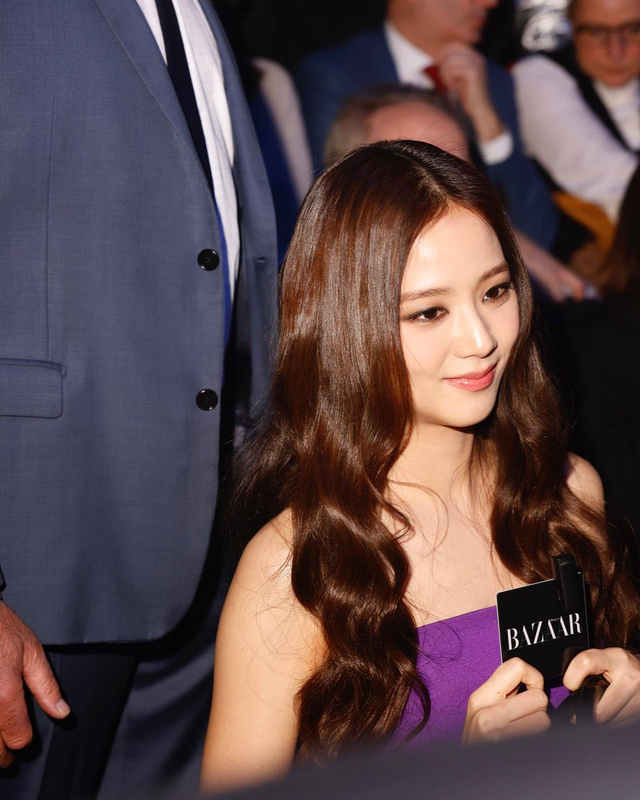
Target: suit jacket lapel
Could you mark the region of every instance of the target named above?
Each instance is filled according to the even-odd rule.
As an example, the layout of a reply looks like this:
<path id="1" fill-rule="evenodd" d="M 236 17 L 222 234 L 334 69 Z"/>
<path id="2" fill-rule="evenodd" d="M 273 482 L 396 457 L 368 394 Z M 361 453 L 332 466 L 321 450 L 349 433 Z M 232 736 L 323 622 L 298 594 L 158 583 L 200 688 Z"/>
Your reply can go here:
<path id="1" fill-rule="evenodd" d="M 389 49 L 383 26 L 379 27 L 371 31 L 371 52 L 377 55 L 374 60 L 377 74 L 376 78 L 378 83 L 396 83 L 399 79 L 396 67 Z"/>
<path id="2" fill-rule="evenodd" d="M 185 117 L 157 43 L 142 11 L 135 0 L 94 0 L 143 81 L 186 147 L 190 150 L 195 160 L 200 163 Z"/>

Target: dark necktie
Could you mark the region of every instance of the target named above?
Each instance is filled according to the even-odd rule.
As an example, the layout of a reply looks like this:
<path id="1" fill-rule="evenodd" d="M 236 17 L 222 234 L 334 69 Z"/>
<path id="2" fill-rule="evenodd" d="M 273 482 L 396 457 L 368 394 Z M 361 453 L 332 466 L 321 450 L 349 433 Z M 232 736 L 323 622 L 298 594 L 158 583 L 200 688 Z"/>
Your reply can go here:
<path id="1" fill-rule="evenodd" d="M 213 191 L 213 184 L 207 148 L 184 47 L 172 0 L 155 0 L 164 39 L 168 70 L 178 98 L 182 107 L 192 138 L 210 187 Z"/>
<path id="2" fill-rule="evenodd" d="M 448 95 L 448 89 L 441 76 L 439 68 L 437 65 L 433 64 L 424 69 L 424 73 L 432 80 L 436 92 L 441 95 Z"/>
<path id="3" fill-rule="evenodd" d="M 168 71 L 184 113 L 192 138 L 210 188 L 213 194 L 213 182 L 205 138 L 180 30 L 172 0 L 155 0 L 164 39 Z M 231 293 L 227 251 L 221 217 L 214 197 L 214 202 L 220 235 L 222 254 L 225 316 L 225 344 L 229 340 L 232 310 Z"/>

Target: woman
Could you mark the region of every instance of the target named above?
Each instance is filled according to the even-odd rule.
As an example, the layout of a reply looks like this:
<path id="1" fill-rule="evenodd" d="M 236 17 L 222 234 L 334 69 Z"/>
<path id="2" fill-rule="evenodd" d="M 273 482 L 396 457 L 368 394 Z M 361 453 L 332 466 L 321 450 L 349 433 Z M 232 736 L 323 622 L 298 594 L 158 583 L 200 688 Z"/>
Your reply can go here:
<path id="1" fill-rule="evenodd" d="M 617 221 L 620 205 L 628 182 L 637 164 L 637 154 L 640 146 L 640 0 L 570 0 L 567 11 L 573 32 L 571 44 L 555 53 L 526 57 L 513 69 L 522 135 L 529 154 L 534 157 L 560 190 L 600 208 L 613 224 Z M 593 229 L 604 241 L 610 235 L 585 206 L 582 210 L 582 223 Z"/>
<path id="2" fill-rule="evenodd" d="M 270 416 L 251 448 L 238 502 L 250 531 L 266 522 L 245 549 L 228 596 L 219 628 L 212 713 L 204 756 L 203 785 L 209 789 L 255 781 L 286 772 L 295 757 L 319 762 L 360 746 L 408 739 L 459 738 L 468 742 L 543 730 L 549 725 L 542 676 L 517 658 L 499 666 L 494 604 L 496 591 L 552 577 L 551 556 L 573 551 L 593 589 L 597 638 L 604 643 L 625 643 L 636 624 L 634 600 L 601 529 L 602 494 L 597 476 L 586 462 L 567 458 L 555 399 L 530 332 L 532 307 L 530 286 L 506 216 L 489 185 L 470 166 L 430 145 L 406 141 L 377 143 L 352 152 L 321 176 L 305 201 L 282 272 L 281 329 Z M 616 648 L 577 656 L 564 680 L 571 690 L 590 672 L 607 670 L 613 683 L 599 709 L 600 720 L 624 719 L 638 710 L 640 696 L 623 688 L 640 678 L 636 659 Z M 439 667 L 428 642 L 434 628 L 460 633 L 468 670 L 457 690 L 461 713 L 453 721 L 439 700 L 455 656 Z M 490 653 L 476 649 L 477 631 L 494 638 Z M 455 625 L 464 619 L 469 636 Z M 529 691 L 515 694 L 522 682 Z"/>

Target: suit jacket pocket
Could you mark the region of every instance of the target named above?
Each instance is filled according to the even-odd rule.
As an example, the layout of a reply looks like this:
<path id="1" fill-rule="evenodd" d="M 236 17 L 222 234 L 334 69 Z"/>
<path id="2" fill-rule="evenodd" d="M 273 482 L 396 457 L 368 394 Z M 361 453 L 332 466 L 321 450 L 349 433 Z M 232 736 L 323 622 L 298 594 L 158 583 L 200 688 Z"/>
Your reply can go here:
<path id="1" fill-rule="evenodd" d="M 63 366 L 54 362 L 17 359 L 0 359 L 0 416 L 56 418 L 61 416 L 63 408 Z"/>

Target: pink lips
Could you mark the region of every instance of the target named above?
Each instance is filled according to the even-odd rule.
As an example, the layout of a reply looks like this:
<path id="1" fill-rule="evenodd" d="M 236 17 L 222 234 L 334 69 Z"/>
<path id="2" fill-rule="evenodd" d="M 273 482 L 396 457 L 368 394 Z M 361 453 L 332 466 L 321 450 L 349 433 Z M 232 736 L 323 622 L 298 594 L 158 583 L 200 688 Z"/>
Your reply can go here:
<path id="1" fill-rule="evenodd" d="M 495 363 L 492 367 L 482 372 L 478 372 L 453 378 L 445 378 L 445 382 L 456 387 L 470 391 L 480 391 L 490 386 L 494 382 L 496 367 Z"/>

